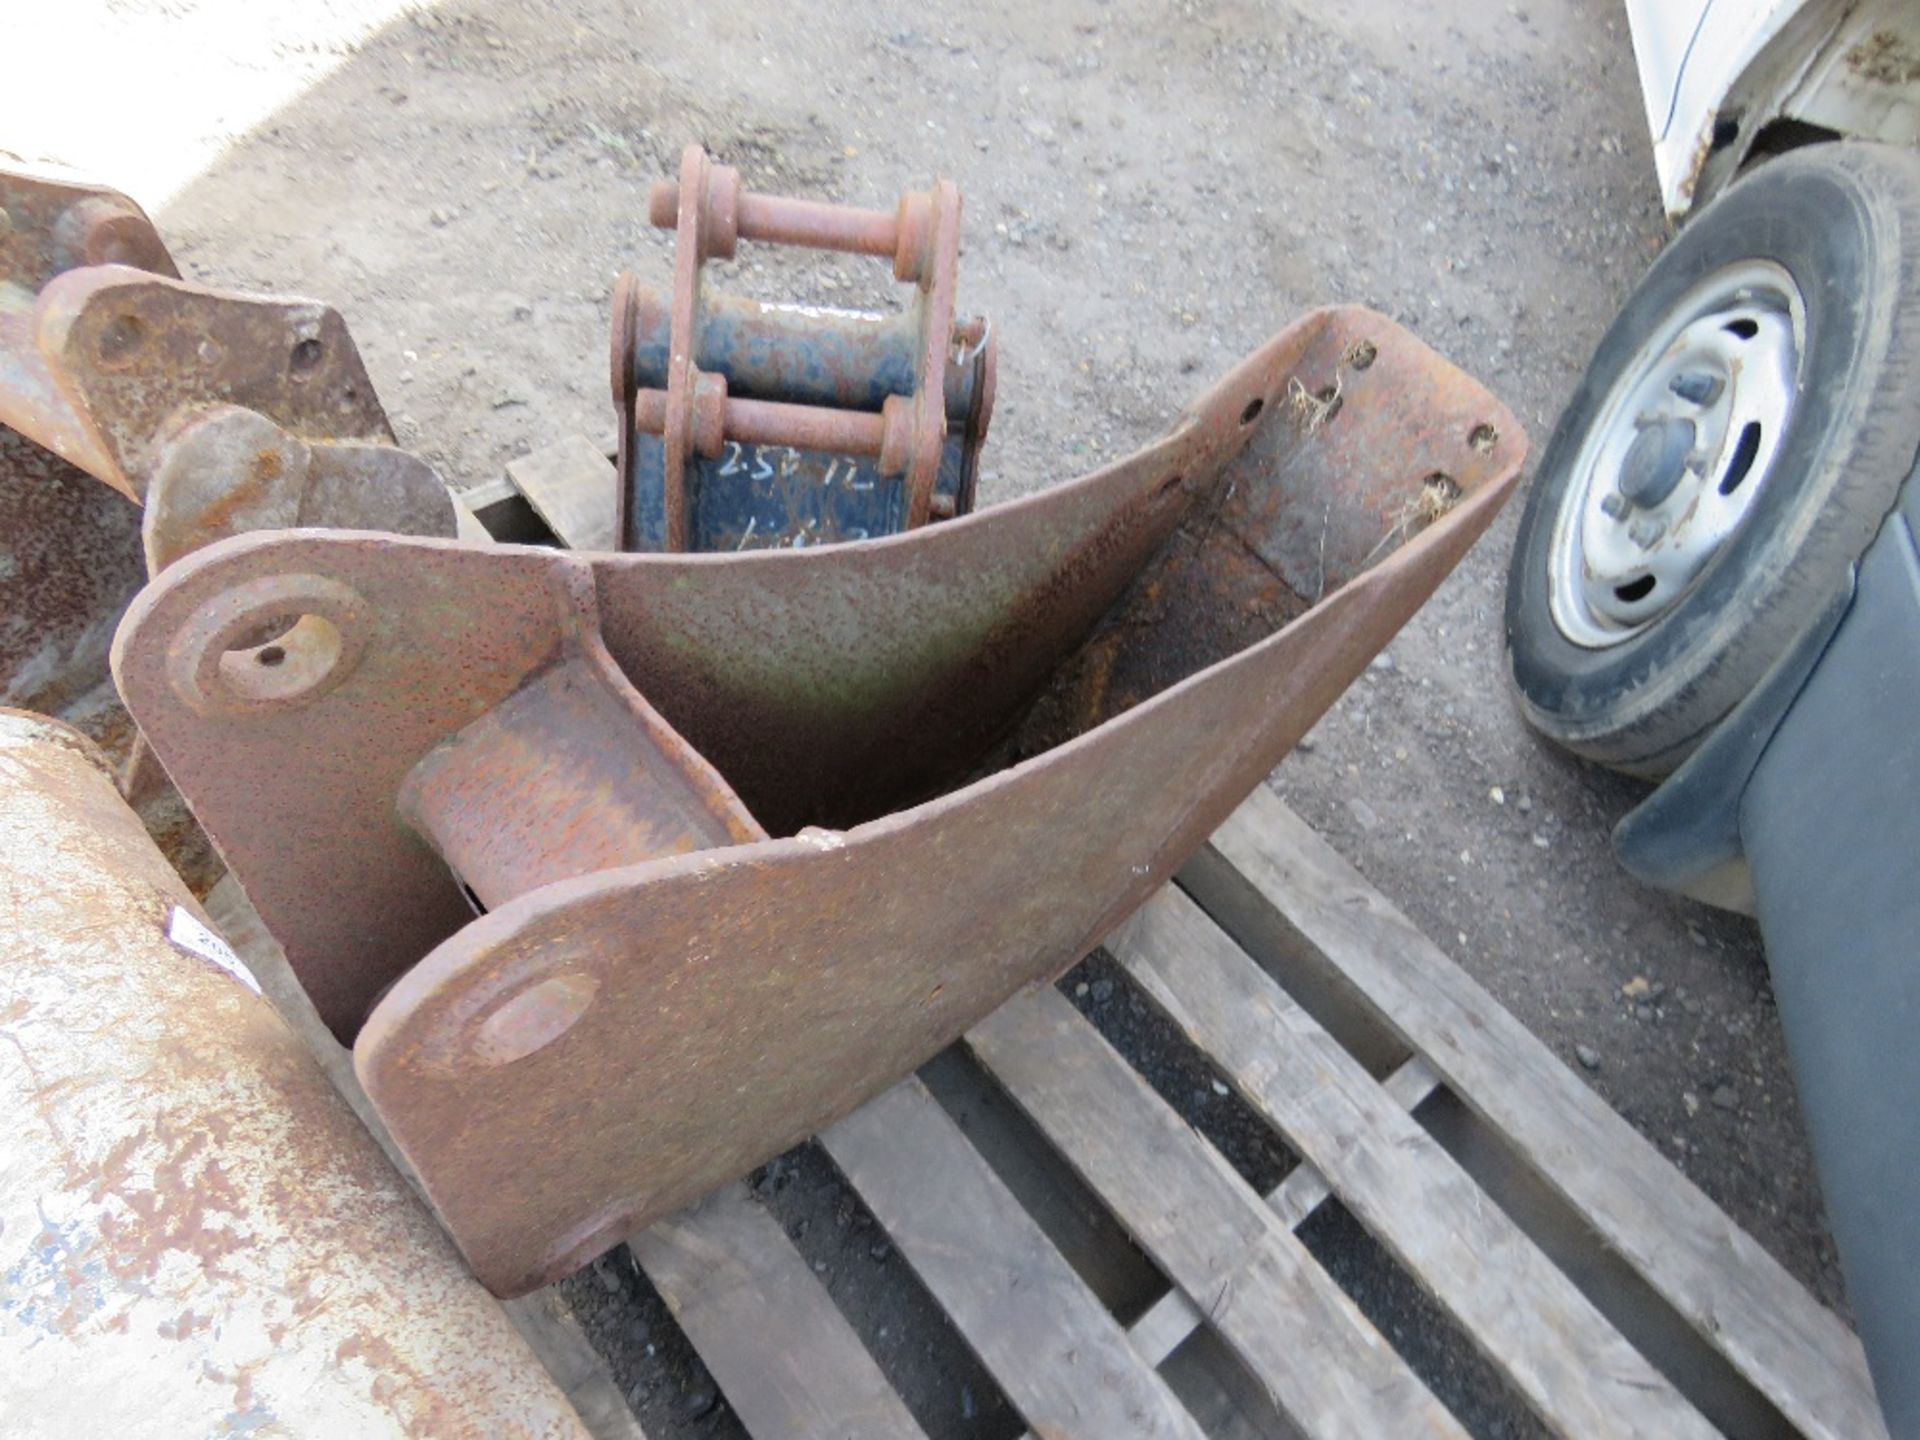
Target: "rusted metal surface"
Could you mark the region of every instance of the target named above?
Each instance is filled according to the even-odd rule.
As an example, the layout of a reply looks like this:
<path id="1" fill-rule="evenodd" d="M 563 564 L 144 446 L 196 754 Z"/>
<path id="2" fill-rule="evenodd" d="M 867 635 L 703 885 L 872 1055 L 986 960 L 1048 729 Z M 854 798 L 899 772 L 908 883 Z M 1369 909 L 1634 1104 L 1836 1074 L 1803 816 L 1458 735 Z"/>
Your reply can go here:
<path id="1" fill-rule="evenodd" d="M 124 196 L 0 170 L 0 424 L 148 507 L 145 546 L 150 567 L 158 568 L 201 544 L 244 529 L 298 524 L 378 528 L 438 536 L 456 533 L 453 507 L 432 467 L 397 448 L 358 354 L 338 313 L 319 303 L 218 291 L 182 282 L 150 222 Z"/>
<path id="2" fill-rule="evenodd" d="M 454 503 L 446 486 L 429 464 L 395 445 L 347 440 L 307 444 L 261 413 L 233 405 L 213 404 L 190 410 L 170 422 L 157 444 L 158 460 L 146 489 L 142 535 L 149 572 L 156 573 L 186 553 L 229 535 L 264 529 L 297 528 L 380 529 L 402 534 L 452 536 L 456 529 Z"/>
<path id="3" fill-rule="evenodd" d="M 535 1287 L 831 1121 L 925 1059 L 1017 989 L 1075 962 L 1183 860 L 1355 677 L 1485 527 L 1515 480 L 1526 443 L 1516 420 L 1480 387 L 1379 315 L 1320 311 L 1284 331 L 1199 399 L 1165 438 L 1102 471 L 977 515 L 863 545 L 742 555 L 575 555 L 319 533 L 232 539 L 175 565 L 137 601 L 115 644 L 116 675 L 130 707 L 239 875 L 331 1027 L 355 1044 L 359 1074 L 478 1274 L 501 1294 Z M 319 637 L 293 683 L 252 673 L 247 637 L 301 615 Z M 652 785 L 681 797 L 664 825 L 607 821 L 650 807 Z M 489 913 L 473 920 L 455 868 Z M 515 823 L 536 790 L 542 824 Z"/>
<path id="4" fill-rule="evenodd" d="M 881 534 L 970 509 L 977 455 L 990 419 L 995 347 L 984 321 L 954 322 L 961 199 L 951 182 L 939 179 L 928 192 L 906 194 L 893 214 L 744 192 L 738 174 L 693 145 L 684 154 L 680 181 L 657 183 L 649 200 L 652 223 L 677 230 L 673 291 L 667 304 L 623 275 L 614 300 L 613 383 L 620 424 L 620 532 L 624 548 L 684 550 L 802 546 Z M 914 310 L 905 318 L 754 304 L 709 293 L 702 274 L 707 260 L 731 258 L 741 237 L 891 258 L 897 278 L 916 287 Z"/>
<path id="5" fill-rule="evenodd" d="M 340 315 L 323 304 L 223 292 L 113 264 L 64 272 L 42 285 L 22 337 L 8 336 L 7 361 L 23 375 L 39 367 L 47 381 L 0 384 L 0 421 L 137 499 L 160 458 L 156 444 L 166 423 L 185 406 L 232 403 L 265 413 L 305 438 L 392 441 L 384 416 Z"/>
<path id="6" fill-rule="evenodd" d="M 10 1130 L 0 1174 L 0 1431 L 8 1435 L 407 1437 L 585 1436 L 572 1411 L 498 1306 L 465 1271 L 442 1233 L 272 1008 L 218 959 L 217 941 L 190 933 L 204 917 L 118 795 L 98 752 L 72 730 L 36 716 L 0 711 L 0 829 L 9 843 L 0 879 L 0 1102 Z"/>
<path id="7" fill-rule="evenodd" d="M 117 620 L 145 578 L 140 549 L 140 512 L 132 502 L 0 425 L 0 704 L 51 712 L 62 711 L 108 685 L 107 652 Z"/>
<path id="8" fill-rule="evenodd" d="M 106 648 L 124 605 L 145 578 L 140 559 L 138 510 L 0 421 L 0 704 L 53 712 L 87 705 L 92 694 L 107 684 Z M 177 273 L 164 246 L 137 204 L 114 192 L 42 176 L 0 171 L 0 392 L 62 408 L 66 406 L 31 343 L 34 301 L 45 282 L 76 266 L 110 263 L 135 266 L 168 276 Z"/>
<path id="9" fill-rule="evenodd" d="M 531 680 L 412 767 L 397 798 L 399 814 L 434 845 L 453 872 L 483 906 L 492 906 L 548 881 L 625 863 L 636 854 L 671 855 L 764 838 L 758 827 L 717 773 L 622 679 L 602 646 L 584 633 L 577 653 Z"/>
<path id="10" fill-rule="evenodd" d="M 128 797 L 196 894 L 206 891 L 222 871 L 203 834 L 156 764 L 138 763 L 144 751 L 111 683 L 107 656 L 116 625 L 147 576 L 141 549 L 141 510 L 131 500 L 0 425 L 0 704 L 57 716 L 78 728 L 116 760 L 127 762 Z"/>
<path id="11" fill-rule="evenodd" d="M 60 441 L 46 446 L 75 466 L 116 484 L 113 463 L 76 413 L 73 400 L 37 344 L 36 298 L 57 275 L 84 267 L 112 265 L 174 278 L 178 270 L 141 208 L 117 192 L 23 172 L 0 170 L 0 423 L 39 439 L 44 434 Z"/>
<path id="12" fill-rule="evenodd" d="M 184 283 L 148 218 L 126 196 L 100 188 L 0 168 L 0 702 L 60 715 L 129 763 L 129 795 L 190 883 L 203 892 L 219 873 L 204 837 L 136 738 L 109 682 L 105 657 L 113 629 L 146 574 L 211 540 L 247 529 L 305 525 L 451 535 L 458 529 L 454 505 L 432 467 L 396 447 L 340 316 L 323 306 L 219 292 Z"/>
<path id="13" fill-rule="evenodd" d="M 0 277 L 31 295 L 55 275 L 71 269 L 100 264 L 122 265 L 174 277 L 179 272 L 150 220 L 136 203 L 120 192 L 43 174 L 0 169 L 0 207 L 6 211 L 6 221 L 0 224 Z"/>
<path id="14" fill-rule="evenodd" d="M 24 706 L 70 720 L 120 758 L 140 759 L 133 730 L 109 685 L 106 658 L 113 628 L 147 573 L 214 539 L 256 527 L 323 526 L 451 536 L 458 524 L 452 501 L 431 466 L 392 445 L 384 416 L 340 316 L 325 306 L 220 292 L 183 283 L 159 236 L 137 205 L 114 191 L 0 169 L 0 704 Z M 208 845 L 155 765 L 134 773 L 139 812 L 198 891 L 218 877 Z"/>

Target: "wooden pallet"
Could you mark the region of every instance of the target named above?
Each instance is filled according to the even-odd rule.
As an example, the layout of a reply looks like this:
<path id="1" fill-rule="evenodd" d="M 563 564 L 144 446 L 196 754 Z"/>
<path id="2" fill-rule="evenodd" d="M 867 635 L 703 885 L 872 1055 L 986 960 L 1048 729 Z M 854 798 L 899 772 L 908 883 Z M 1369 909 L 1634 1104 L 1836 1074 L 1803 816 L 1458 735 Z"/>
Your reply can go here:
<path id="1" fill-rule="evenodd" d="M 965 1128 L 922 1078 L 910 1078 L 822 1134 L 820 1143 L 1034 1435 L 1089 1437 L 1464 1435 L 1465 1430 L 1295 1233 L 1329 1202 L 1343 1206 L 1435 1303 L 1511 1394 L 1549 1433 L 1574 1437 L 1801 1436 L 1851 1440 L 1884 1435 L 1859 1344 L 1843 1325 L 1289 810 L 1264 789 L 1248 800 L 1189 866 L 1107 942 L 1125 976 L 1210 1062 L 1220 1078 L 1301 1160 L 1269 1194 L 1258 1194 L 1058 990 L 1024 991 L 964 1039 L 965 1062 L 1027 1131 L 1023 1144 L 995 1134 L 995 1105 L 968 1109 Z M 923 1432 L 812 1267 L 742 1184 L 629 1242 L 749 1433 L 764 1440 L 915 1436 Z M 1119 1319 L 1094 1283 L 1122 1233 L 1160 1274 L 1159 1298 Z M 1047 1200 L 1051 1175 L 1070 1174 L 1104 1213 L 1094 1224 Z M 563 1364 L 582 1364 L 576 1331 L 558 1337 Z M 604 1373 L 583 1381 L 589 1401 L 605 1403 Z M 543 494 L 549 520 L 582 510 Z M 610 497 L 610 475 L 581 482 Z"/>

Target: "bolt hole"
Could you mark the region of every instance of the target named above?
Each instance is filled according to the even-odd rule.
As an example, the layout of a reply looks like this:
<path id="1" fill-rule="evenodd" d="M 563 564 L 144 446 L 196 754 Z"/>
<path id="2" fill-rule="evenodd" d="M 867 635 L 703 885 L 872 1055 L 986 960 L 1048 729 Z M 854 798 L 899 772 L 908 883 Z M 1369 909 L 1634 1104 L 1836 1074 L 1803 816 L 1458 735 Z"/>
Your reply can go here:
<path id="1" fill-rule="evenodd" d="M 1377 357 L 1377 347 L 1371 340 L 1361 339 L 1356 341 L 1348 348 L 1345 358 L 1352 369 L 1363 371 L 1372 365 Z"/>
<path id="2" fill-rule="evenodd" d="M 1312 395 L 1318 406 L 1318 417 L 1315 423 L 1315 428 L 1326 425 L 1338 416 L 1344 405 L 1344 398 L 1339 384 L 1336 382 L 1323 387 Z"/>
<path id="3" fill-rule="evenodd" d="M 250 712 L 317 699 L 350 675 L 367 643 L 371 619 L 365 600 L 349 586 L 321 575 L 273 573 L 203 596 L 168 648 L 167 675 L 175 694 L 196 713 Z"/>
<path id="4" fill-rule="evenodd" d="M 310 371 L 318 365 L 323 355 L 323 345 L 318 339 L 309 337 L 299 341 L 293 346 L 290 356 L 290 368 L 296 374 Z"/>
<path id="5" fill-rule="evenodd" d="M 223 682 L 236 698 L 249 702 L 285 702 L 294 700 L 322 685 L 339 661 L 344 647 L 341 632 L 333 622 L 317 614 L 301 614 L 288 625 L 283 618 L 263 623 L 220 657 L 219 670 Z"/>
<path id="6" fill-rule="evenodd" d="M 1745 480 L 1756 458 L 1762 437 L 1762 428 L 1758 422 L 1748 422 L 1743 428 L 1730 461 L 1718 487 L 1721 496 L 1731 496 Z"/>
<path id="7" fill-rule="evenodd" d="M 1755 320 L 1743 317 L 1729 322 L 1722 328 L 1727 332 L 1743 340 L 1752 340 L 1758 335 L 1759 327 Z"/>
<path id="8" fill-rule="evenodd" d="M 1474 426 L 1468 436 L 1467 442 L 1470 448 L 1481 454 L 1490 454 L 1497 444 L 1499 438 L 1497 429 L 1491 424 L 1483 422 Z"/>
<path id="9" fill-rule="evenodd" d="M 1255 397 L 1247 403 L 1239 417 L 1241 426 L 1249 425 L 1260 416 L 1264 409 L 1265 401 L 1263 397 Z"/>
<path id="10" fill-rule="evenodd" d="M 1615 588 L 1615 595 L 1621 602 L 1630 603 L 1639 601 L 1651 594 L 1657 584 L 1653 575 L 1645 575 L 1633 581 Z"/>
<path id="11" fill-rule="evenodd" d="M 120 314 L 108 323 L 100 334 L 97 344 L 97 352 L 102 363 L 111 364 L 125 361 L 145 343 L 146 327 L 138 317 L 130 314 Z"/>
<path id="12" fill-rule="evenodd" d="M 1429 474 L 1423 479 L 1420 492 L 1415 504 L 1415 511 L 1419 520 L 1428 525 L 1443 518 L 1452 511 L 1462 498 L 1464 492 L 1458 482 L 1444 472 L 1436 471 Z"/>

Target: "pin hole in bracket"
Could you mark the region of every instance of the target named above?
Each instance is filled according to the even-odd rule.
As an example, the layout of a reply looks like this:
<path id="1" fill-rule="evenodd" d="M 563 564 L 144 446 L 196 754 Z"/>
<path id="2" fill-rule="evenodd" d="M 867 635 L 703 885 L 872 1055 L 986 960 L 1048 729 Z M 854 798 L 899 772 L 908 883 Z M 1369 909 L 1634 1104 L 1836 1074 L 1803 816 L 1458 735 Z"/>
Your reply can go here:
<path id="1" fill-rule="evenodd" d="M 169 678 L 178 697 L 199 714 L 258 712 L 301 704 L 319 697 L 346 678 L 360 658 L 369 625 L 368 606 L 352 588 L 317 575 L 268 576 L 242 585 L 199 607 L 169 652 Z"/>

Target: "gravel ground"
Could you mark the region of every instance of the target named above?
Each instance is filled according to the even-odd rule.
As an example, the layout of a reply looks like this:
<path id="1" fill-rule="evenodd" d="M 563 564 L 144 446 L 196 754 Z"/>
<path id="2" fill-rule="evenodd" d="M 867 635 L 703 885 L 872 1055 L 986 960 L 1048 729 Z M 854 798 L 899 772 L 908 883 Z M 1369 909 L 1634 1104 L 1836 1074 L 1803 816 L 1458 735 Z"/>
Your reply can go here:
<path id="1" fill-rule="evenodd" d="M 1605 325 L 1665 237 L 1623 14 L 1600 0 L 1420 7 L 1394 1 L 984 4 L 952 18 L 860 0 L 827 7 L 466 1 L 407 15 L 339 53 L 339 67 L 231 144 L 158 215 L 191 279 L 323 296 L 343 308 L 402 437 L 464 486 L 566 433 L 611 434 L 603 359 L 612 276 L 626 267 L 666 284 L 670 242 L 645 226 L 645 189 L 696 139 L 760 188 L 882 207 L 938 170 L 954 176 L 967 199 L 961 306 L 994 317 L 1003 367 L 981 503 L 1046 486 L 1157 434 L 1185 398 L 1305 307 L 1341 299 L 1380 307 L 1491 385 L 1532 429 L 1536 452 Z M 1511 708 L 1498 623 L 1512 512 L 1272 780 L 1276 790 L 1829 1304 L 1840 1296 L 1755 931 L 1745 922 L 1637 888 L 1612 862 L 1607 833 L 1639 789 L 1536 743 Z M 824 1158 L 804 1150 L 756 1189 L 819 1260 L 877 1347 L 924 1354 L 914 1380 L 935 1434 L 1012 1434 L 1019 1428 L 919 1299 L 867 1303 L 860 1272 L 906 1271 L 859 1218 Z M 727 1434 L 731 1421 L 622 1255 L 573 1285 L 654 1435 Z M 885 266 L 854 260 L 755 256 L 744 246 L 736 289 L 843 304 L 893 303 Z M 109 7 L 103 44 L 129 44 L 113 17 L 181 8 L 145 0 Z M 302 64 L 297 11 L 295 16 L 269 64 Z"/>

